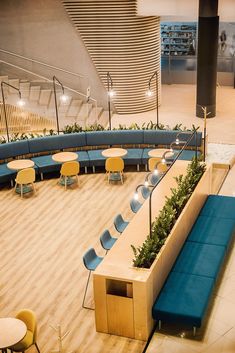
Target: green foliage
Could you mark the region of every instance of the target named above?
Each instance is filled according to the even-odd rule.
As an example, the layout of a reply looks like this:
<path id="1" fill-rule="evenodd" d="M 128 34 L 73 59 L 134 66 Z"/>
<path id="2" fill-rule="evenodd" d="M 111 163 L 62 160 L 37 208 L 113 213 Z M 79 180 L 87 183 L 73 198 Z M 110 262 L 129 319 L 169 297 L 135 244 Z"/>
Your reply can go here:
<path id="1" fill-rule="evenodd" d="M 170 189 L 172 193 L 170 197 L 166 197 L 166 202 L 159 214 L 152 225 L 152 237 L 148 236 L 144 243 L 139 247 L 135 248 L 133 245 L 131 246 L 134 254 L 133 263 L 135 267 L 150 268 L 150 267 L 167 238 L 179 216 L 193 192 L 196 186 L 204 172 L 206 167 L 205 164 L 194 158 L 187 168 L 187 172 L 185 176 L 181 175 L 175 178 L 178 187 Z"/>
<path id="2" fill-rule="evenodd" d="M 189 131 L 194 131 L 198 129 L 193 124 L 191 129 L 188 129 L 185 127 L 182 128 L 182 124 L 175 125 L 172 130 L 168 125 L 159 124 L 159 126 L 151 121 L 148 123 L 143 123 L 140 127 L 137 123 L 133 123 L 129 126 L 119 124 L 118 128 L 113 128 L 113 130 L 166 130 Z M 101 131 L 108 130 L 103 126 L 99 124 L 95 124 L 86 126 L 84 128 L 75 122 L 74 124 L 70 125 L 66 125 L 63 130 L 63 134 L 77 133 L 87 131 Z M 57 133 L 52 129 L 48 131 L 45 129 L 43 129 L 43 134 L 31 133 L 15 133 L 11 134 L 10 139 L 11 142 L 39 137 L 56 135 Z M 6 140 L 4 136 L 0 136 L 0 143 L 6 143 Z"/>

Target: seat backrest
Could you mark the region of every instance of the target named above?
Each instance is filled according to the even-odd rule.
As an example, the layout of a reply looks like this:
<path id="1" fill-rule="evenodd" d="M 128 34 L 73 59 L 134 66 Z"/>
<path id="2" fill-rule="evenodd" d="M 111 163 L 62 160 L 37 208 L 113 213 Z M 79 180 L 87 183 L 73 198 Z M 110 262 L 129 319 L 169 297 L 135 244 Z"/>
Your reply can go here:
<path id="1" fill-rule="evenodd" d="M 160 174 L 165 173 L 167 171 L 168 167 L 166 164 L 167 163 L 163 163 L 161 162 L 157 164 L 157 169 Z"/>
<path id="2" fill-rule="evenodd" d="M 103 248 L 105 246 L 106 242 L 110 240 L 111 239 L 111 235 L 109 231 L 109 230 L 106 229 L 102 234 L 100 237 L 100 242 Z"/>
<path id="3" fill-rule="evenodd" d="M 141 189 L 141 193 L 143 198 L 146 199 L 149 197 L 150 193 L 150 189 L 146 186 L 142 186 Z"/>
<path id="4" fill-rule="evenodd" d="M 26 184 L 33 183 L 35 180 L 35 169 L 33 168 L 27 168 L 20 170 L 17 174 L 16 178 L 16 182 L 19 184 Z"/>
<path id="5" fill-rule="evenodd" d="M 111 157 L 106 159 L 105 167 L 106 171 L 111 172 L 118 172 L 123 171 L 124 167 L 124 162 L 122 158 L 118 157 Z"/>
<path id="6" fill-rule="evenodd" d="M 130 205 L 132 212 L 137 213 L 137 212 L 140 208 L 141 207 L 141 203 L 137 200 L 136 199 L 132 199 L 130 202 Z"/>
<path id="7" fill-rule="evenodd" d="M 149 157 L 148 163 L 148 167 L 149 171 L 154 171 L 155 168 L 157 163 L 159 163 L 161 161 L 161 157 L 151 157 L 150 159 Z"/>
<path id="8" fill-rule="evenodd" d="M 27 330 L 31 331 L 33 334 L 33 340 L 32 345 L 35 341 L 36 342 L 37 329 L 37 325 L 36 316 L 34 312 L 32 310 L 28 309 L 22 309 L 16 314 L 16 318 L 23 321 L 26 325 L 27 326 Z"/>
<path id="9" fill-rule="evenodd" d="M 85 266 L 88 270 L 91 270 L 91 266 L 90 265 L 93 260 L 97 258 L 97 255 L 94 249 L 95 248 L 90 248 L 83 256 L 83 262 Z"/>
<path id="10" fill-rule="evenodd" d="M 62 164 L 61 171 L 60 170 L 61 175 L 66 176 L 71 176 L 76 175 L 78 174 L 80 170 L 80 166 L 79 162 L 75 161 L 70 161 Z"/>

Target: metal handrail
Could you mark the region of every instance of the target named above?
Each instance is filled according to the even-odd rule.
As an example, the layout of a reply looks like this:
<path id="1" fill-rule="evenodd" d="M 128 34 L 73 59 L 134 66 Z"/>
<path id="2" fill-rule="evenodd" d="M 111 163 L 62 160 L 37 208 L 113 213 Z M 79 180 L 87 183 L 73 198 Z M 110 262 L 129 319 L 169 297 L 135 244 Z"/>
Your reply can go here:
<path id="1" fill-rule="evenodd" d="M 87 78 L 88 76 L 75 73 L 68 70 L 63 69 L 52 65 L 47 64 L 43 62 L 30 58 L 14 53 L 0 48 L 0 52 L 11 55 L 12 56 L 17 57 L 23 59 L 27 61 L 31 61 L 29 62 L 34 63 L 50 68 L 55 69 L 62 72 L 66 73 L 82 78 Z"/>

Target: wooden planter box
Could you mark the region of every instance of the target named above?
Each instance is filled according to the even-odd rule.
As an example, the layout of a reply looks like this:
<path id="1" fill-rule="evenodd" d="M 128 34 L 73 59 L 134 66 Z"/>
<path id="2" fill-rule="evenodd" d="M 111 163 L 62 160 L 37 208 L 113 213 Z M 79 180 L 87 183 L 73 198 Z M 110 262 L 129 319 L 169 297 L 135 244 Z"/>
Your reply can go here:
<path id="1" fill-rule="evenodd" d="M 209 165 L 175 224 L 164 245 L 149 269 L 134 268 L 132 264 L 133 257 L 133 253 L 130 245 L 132 244 L 137 247 L 143 243 L 149 233 L 148 222 L 149 218 L 148 215 L 149 205 L 147 200 L 136 215 L 135 215 L 126 229 L 98 267 L 93 276 L 96 327 L 97 331 L 119 335 L 142 340 L 147 340 L 154 324 L 151 312 L 153 304 L 165 281 L 184 243 L 187 236 L 199 213 L 207 197 L 211 193 L 212 177 L 212 166 Z M 188 162 L 184 161 L 177 161 L 153 192 L 152 207 L 153 221 L 165 203 L 165 196 L 171 196 L 171 188 L 176 186 L 175 176 L 186 173 Z"/>

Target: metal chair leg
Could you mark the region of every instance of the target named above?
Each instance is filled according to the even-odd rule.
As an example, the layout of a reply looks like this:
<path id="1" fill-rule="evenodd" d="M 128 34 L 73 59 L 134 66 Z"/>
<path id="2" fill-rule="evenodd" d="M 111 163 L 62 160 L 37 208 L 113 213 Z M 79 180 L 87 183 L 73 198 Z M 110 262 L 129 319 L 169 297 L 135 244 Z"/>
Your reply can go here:
<path id="1" fill-rule="evenodd" d="M 39 353 L 40 353 L 40 351 L 38 346 L 36 342 L 35 343 L 36 348 L 38 352 Z"/>
<path id="2" fill-rule="evenodd" d="M 91 272 L 90 270 L 87 281 L 84 295 L 82 305 L 83 308 L 93 310 L 95 309 L 87 306 L 85 306 L 84 302 L 85 304 L 85 300 L 87 292 L 89 282 L 91 273 Z"/>

